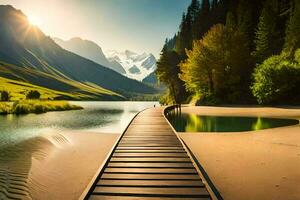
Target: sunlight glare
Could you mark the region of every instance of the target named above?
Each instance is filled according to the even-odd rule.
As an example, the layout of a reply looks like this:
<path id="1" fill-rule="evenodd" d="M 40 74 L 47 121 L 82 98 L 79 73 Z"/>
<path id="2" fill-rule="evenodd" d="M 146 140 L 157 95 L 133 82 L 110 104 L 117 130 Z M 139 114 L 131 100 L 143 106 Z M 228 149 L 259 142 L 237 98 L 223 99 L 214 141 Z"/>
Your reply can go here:
<path id="1" fill-rule="evenodd" d="M 41 20 L 38 18 L 34 16 L 28 16 L 28 20 L 31 25 L 36 26 L 40 26 L 41 24 Z"/>

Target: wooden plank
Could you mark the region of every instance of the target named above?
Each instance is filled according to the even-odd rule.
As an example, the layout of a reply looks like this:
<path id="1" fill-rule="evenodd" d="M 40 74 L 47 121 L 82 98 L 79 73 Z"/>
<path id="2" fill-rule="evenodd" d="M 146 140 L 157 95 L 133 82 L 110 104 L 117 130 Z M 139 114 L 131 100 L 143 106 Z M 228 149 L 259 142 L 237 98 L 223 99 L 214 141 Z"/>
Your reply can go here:
<path id="1" fill-rule="evenodd" d="M 122 186 L 133 187 L 138 186 L 143 187 L 141 186 L 148 187 L 180 187 L 178 186 L 185 187 L 204 187 L 204 183 L 203 185 L 202 181 L 196 180 L 190 180 L 188 181 L 180 180 L 181 181 L 175 180 L 131 180 L 100 180 L 97 184 L 97 186 L 117 186 L 121 187 Z"/>
<path id="2" fill-rule="evenodd" d="M 106 168 L 104 172 L 107 173 L 145 173 L 145 174 L 148 173 L 155 174 L 155 173 L 159 174 L 163 173 L 176 174 L 197 174 L 197 172 L 195 169 L 175 168 Z"/>
<path id="3" fill-rule="evenodd" d="M 184 199 L 179 197 L 178 198 L 174 197 L 158 197 L 140 196 L 119 196 L 113 195 L 115 196 L 105 195 L 91 195 L 90 198 L 92 200 L 210 200 L 210 198 L 209 197 L 197 198 L 191 198 L 185 197 Z"/>
<path id="4" fill-rule="evenodd" d="M 192 188 L 171 188 L 163 187 L 159 188 L 131 187 L 109 187 L 103 186 L 99 187 L 97 186 L 93 192 L 93 194 L 116 194 L 120 195 L 121 194 L 125 194 L 129 196 L 134 195 L 140 194 L 144 194 L 146 196 L 145 194 L 158 197 L 163 196 L 172 196 L 177 197 L 181 196 L 185 197 L 186 196 L 205 197 L 209 197 L 209 193 L 207 192 L 205 188 L 198 187 Z"/>
<path id="5" fill-rule="evenodd" d="M 115 150 L 115 153 L 151 153 L 149 154 L 154 153 L 186 153 L 186 151 L 182 150 L 134 150 L 128 149 L 130 150 Z"/>
<path id="6" fill-rule="evenodd" d="M 185 158 L 164 158 L 166 157 L 160 158 L 148 158 L 144 157 L 138 158 L 116 158 L 112 157 L 110 161 L 111 162 L 190 162 L 190 158 L 189 157 Z"/>
<path id="7" fill-rule="evenodd" d="M 119 146 L 115 149 L 120 150 L 125 150 L 123 149 L 129 150 L 127 149 L 132 150 L 138 150 L 136 149 L 143 150 L 175 150 L 173 149 L 178 150 L 183 150 L 185 149 L 181 146 L 182 147 L 121 147 Z"/>
<path id="8" fill-rule="evenodd" d="M 113 157 L 188 157 L 187 153 L 123 153 L 115 152 L 113 155 Z"/>
<path id="9" fill-rule="evenodd" d="M 171 179 L 180 180 L 200 180 L 200 178 L 198 175 L 182 174 L 174 175 L 176 174 L 117 174 L 103 173 L 101 179 L 126 179 L 145 180 L 167 180 Z"/>
<path id="10" fill-rule="evenodd" d="M 183 163 L 150 163 L 146 163 L 128 162 L 110 162 L 108 165 L 108 167 L 123 167 L 130 168 L 128 167 L 150 168 L 194 168 L 193 164 L 191 162 Z"/>

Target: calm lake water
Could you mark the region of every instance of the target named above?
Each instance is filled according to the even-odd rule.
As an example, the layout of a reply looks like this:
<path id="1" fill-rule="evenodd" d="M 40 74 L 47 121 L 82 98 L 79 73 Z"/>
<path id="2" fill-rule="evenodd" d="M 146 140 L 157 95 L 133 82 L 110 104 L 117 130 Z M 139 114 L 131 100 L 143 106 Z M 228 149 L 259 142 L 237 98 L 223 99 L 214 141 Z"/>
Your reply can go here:
<path id="1" fill-rule="evenodd" d="M 44 167 L 50 168 L 51 163 L 45 164 L 61 153 L 66 151 L 66 149 L 72 146 L 82 144 L 69 144 L 68 138 L 63 133 L 68 132 L 76 137 L 77 132 L 82 130 L 83 134 L 92 135 L 87 132 L 99 132 L 99 137 L 101 132 L 110 133 L 122 133 L 136 113 L 140 111 L 159 104 L 155 102 L 70 102 L 82 106 L 83 110 L 55 112 L 50 112 L 42 114 L 14 115 L 0 116 L 0 199 L 37 199 L 36 195 L 46 194 L 51 196 L 51 192 L 47 192 L 49 186 L 57 184 L 56 177 L 63 177 L 62 166 L 67 162 L 70 166 L 71 160 L 64 160 L 51 171 L 54 173 L 46 173 Z M 44 178 L 35 179 L 37 176 L 40 176 Z M 59 181 L 62 185 L 64 181 Z"/>
<path id="2" fill-rule="evenodd" d="M 286 126 L 299 124 L 299 120 L 289 119 L 268 118 L 256 117 L 241 117 L 219 116 L 203 116 L 192 114 L 180 114 L 174 113 L 168 115 L 168 119 L 175 129 L 176 131 L 181 132 L 236 132 L 258 130 Z"/>
<path id="3" fill-rule="evenodd" d="M 121 133 L 126 127 L 136 113 L 144 109 L 158 105 L 158 102 L 72 102 L 70 103 L 82 106 L 85 109 L 81 110 L 54 112 L 50 112 L 42 114 L 14 115 L 0 116 L 0 147 L 4 145 L 10 145 L 14 143 L 34 137 L 39 136 L 50 129 L 62 130 L 83 130 L 112 133 Z"/>

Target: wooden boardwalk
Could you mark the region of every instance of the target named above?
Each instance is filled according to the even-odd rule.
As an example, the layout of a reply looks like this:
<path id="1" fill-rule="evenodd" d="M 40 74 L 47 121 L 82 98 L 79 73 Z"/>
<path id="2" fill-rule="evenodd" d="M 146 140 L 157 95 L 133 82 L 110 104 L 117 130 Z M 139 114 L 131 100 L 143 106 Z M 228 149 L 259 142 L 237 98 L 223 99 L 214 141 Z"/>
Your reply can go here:
<path id="1" fill-rule="evenodd" d="M 183 199 L 190 200 L 194 199 L 207 200 L 211 198 L 196 169 L 182 144 L 164 117 L 162 108 L 152 108 L 144 111 L 137 115 L 127 129 L 119 141 L 111 156 L 100 173 L 96 181 L 88 193 L 85 199 L 102 200 L 154 200 L 158 199 L 169 200 Z"/>

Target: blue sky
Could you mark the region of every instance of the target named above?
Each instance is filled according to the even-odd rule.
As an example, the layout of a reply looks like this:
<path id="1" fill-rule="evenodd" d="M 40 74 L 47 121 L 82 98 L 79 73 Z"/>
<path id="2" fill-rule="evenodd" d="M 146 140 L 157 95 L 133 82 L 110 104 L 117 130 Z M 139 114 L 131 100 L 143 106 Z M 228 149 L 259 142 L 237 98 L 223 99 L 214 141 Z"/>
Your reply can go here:
<path id="1" fill-rule="evenodd" d="M 171 37 L 177 32 L 180 22 L 182 14 L 189 5 L 191 0 L 51 0 L 47 1 L 41 0 L 0 0 L 0 4 L 10 4 L 17 8 L 22 10 L 25 14 L 38 21 L 38 26 L 48 35 L 65 39 L 69 39 L 72 37 L 80 37 L 84 39 L 88 39 L 96 42 L 105 50 L 122 50 L 129 49 L 138 52 L 150 52 L 158 56 L 166 37 Z"/>

